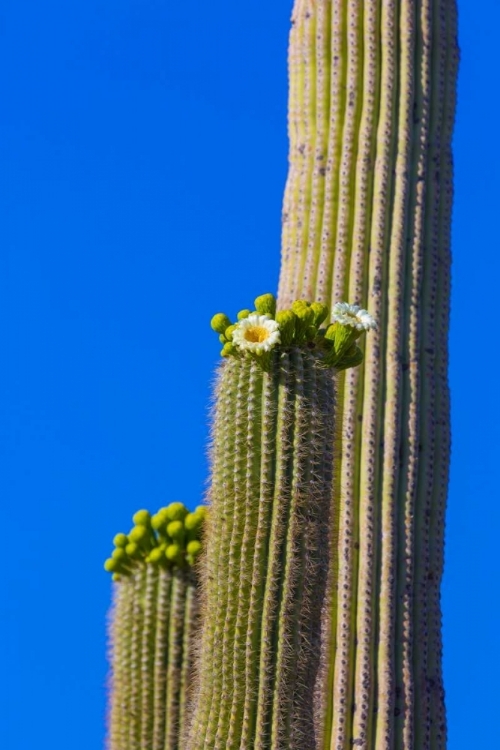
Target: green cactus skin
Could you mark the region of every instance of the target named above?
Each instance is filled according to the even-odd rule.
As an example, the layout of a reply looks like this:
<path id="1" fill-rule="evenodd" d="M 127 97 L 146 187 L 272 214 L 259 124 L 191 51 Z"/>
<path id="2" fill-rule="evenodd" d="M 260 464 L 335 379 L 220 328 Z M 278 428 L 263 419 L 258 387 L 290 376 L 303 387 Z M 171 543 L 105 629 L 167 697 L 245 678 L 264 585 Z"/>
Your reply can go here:
<path id="1" fill-rule="evenodd" d="M 440 589 L 450 440 L 447 364 L 452 186 L 451 138 L 454 118 L 457 63 L 456 0 L 296 0 L 289 49 L 290 96 L 289 101 L 290 168 L 284 197 L 281 275 L 278 300 L 280 309 L 299 296 L 331 303 L 344 297 L 369 308 L 380 326 L 366 343 L 364 367 L 347 371 L 339 383 L 338 419 L 342 424 L 342 454 L 336 470 L 341 488 L 340 522 L 337 556 L 339 563 L 332 599 L 332 643 L 324 749 L 441 750 L 447 746 L 442 665 Z"/>
<path id="2" fill-rule="evenodd" d="M 105 569 L 113 573 L 114 589 L 109 631 L 111 672 L 109 704 L 108 745 L 111 750 L 183 750 L 188 718 L 186 704 L 192 685 L 192 667 L 195 650 L 196 631 L 199 627 L 199 593 L 198 576 L 193 565 L 199 553 L 199 538 L 206 511 L 201 507 L 191 514 L 179 502 L 160 510 L 151 520 L 147 511 L 140 511 L 133 517 L 136 524 L 128 536 L 117 534 L 114 556 L 105 562 Z M 170 520 L 180 520 L 180 537 L 169 537 Z M 167 549 L 172 558 L 174 543 L 178 549 L 174 560 L 167 557 Z M 141 538 L 140 544 L 130 546 L 131 539 Z"/>
<path id="3" fill-rule="evenodd" d="M 222 366 L 217 384 L 213 436 L 212 477 L 204 579 L 204 612 L 199 671 L 199 685 L 189 750 L 251 748 L 313 748 L 316 730 L 313 701 L 318 684 L 324 678 L 320 670 L 321 625 L 325 602 L 331 505 L 334 432 L 334 386 L 332 373 L 311 350 L 294 347 L 273 353 L 270 366 L 265 373 L 255 360 L 230 358 Z"/>

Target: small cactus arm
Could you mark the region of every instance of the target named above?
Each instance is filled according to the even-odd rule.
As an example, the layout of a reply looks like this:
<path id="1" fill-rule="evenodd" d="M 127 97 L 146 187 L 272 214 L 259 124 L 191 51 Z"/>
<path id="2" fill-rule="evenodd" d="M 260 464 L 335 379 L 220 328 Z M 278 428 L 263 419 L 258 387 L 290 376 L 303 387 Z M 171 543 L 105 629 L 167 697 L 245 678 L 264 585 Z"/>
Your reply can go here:
<path id="1" fill-rule="evenodd" d="M 134 526 L 129 533 L 115 535 L 113 555 L 105 562 L 105 569 L 113 574 L 114 600 L 110 620 L 110 683 L 108 729 L 108 747 L 112 750 L 183 750 L 188 718 L 187 708 L 192 676 L 196 634 L 199 626 L 199 602 L 197 572 L 193 566 L 201 550 L 201 536 L 206 510 L 202 505 L 190 514 L 183 504 L 175 502 L 152 515 L 143 509 L 134 515 Z"/>
<path id="2" fill-rule="evenodd" d="M 378 330 L 367 340 L 364 364 L 339 378 L 337 420 L 342 423 L 342 452 L 336 469 L 340 488 L 340 520 L 333 610 L 329 706 L 326 720 L 325 750 L 347 750 L 352 747 L 381 750 L 442 750 L 447 745 L 442 668 L 440 589 L 443 561 L 444 520 L 450 447 L 447 357 L 450 275 L 450 226 L 452 195 L 452 162 L 451 149 L 458 55 L 455 0 L 296 0 L 289 46 L 289 113 L 290 165 L 283 206 L 282 262 L 277 307 L 287 307 L 296 296 L 330 302 L 347 297 L 371 310 L 378 322 Z"/>
<path id="3" fill-rule="evenodd" d="M 203 576 L 203 620 L 198 681 L 188 750 L 236 750 L 240 748 L 259 750 L 307 750 L 317 747 L 318 726 L 326 669 L 322 660 L 325 620 L 331 616 L 326 603 L 333 515 L 333 456 L 335 441 L 335 373 L 359 363 L 362 355 L 356 342 L 363 331 L 375 325 L 367 312 L 347 305 L 338 306 L 339 321 L 322 328 L 329 311 L 326 305 L 299 301 L 275 315 L 276 301 L 271 294 L 256 299 L 256 311 L 242 310 L 235 325 L 223 314 L 214 315 L 211 326 L 220 334 L 224 359 L 216 386 L 212 439 L 212 466 L 206 555 Z"/>

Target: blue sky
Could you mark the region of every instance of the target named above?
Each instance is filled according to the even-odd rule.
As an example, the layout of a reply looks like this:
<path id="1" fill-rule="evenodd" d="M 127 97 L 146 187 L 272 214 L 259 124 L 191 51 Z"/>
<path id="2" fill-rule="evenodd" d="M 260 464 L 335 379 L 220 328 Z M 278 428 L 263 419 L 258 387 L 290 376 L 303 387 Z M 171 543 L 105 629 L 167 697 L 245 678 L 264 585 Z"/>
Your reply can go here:
<path id="1" fill-rule="evenodd" d="M 0 685 L 0 740 L 8 750 L 96 748 L 102 746 L 106 665 L 104 627 L 110 584 L 101 567 L 113 534 L 127 527 L 133 510 L 179 499 L 197 505 L 205 489 L 207 419 L 210 385 L 218 348 L 206 322 L 216 309 L 237 310 L 260 292 L 277 288 L 281 200 L 286 171 L 286 50 L 291 0 L 240 5 L 224 1 L 174 3 L 146 0 L 7 1 L 0 11 L 0 213 L 0 323 L 3 343 L 0 353 L 0 467 L 2 480 L 3 572 L 0 581 L 0 661 L 5 676 Z M 499 259 L 496 217 L 499 203 L 498 91 L 498 38 L 500 7 L 496 0 L 460 0 L 462 59 L 455 144 L 456 166 L 451 364 L 454 436 L 444 584 L 445 655 L 451 750 L 490 746 L 500 666 L 498 584 L 499 493 L 494 478 L 500 446 L 496 332 Z"/>

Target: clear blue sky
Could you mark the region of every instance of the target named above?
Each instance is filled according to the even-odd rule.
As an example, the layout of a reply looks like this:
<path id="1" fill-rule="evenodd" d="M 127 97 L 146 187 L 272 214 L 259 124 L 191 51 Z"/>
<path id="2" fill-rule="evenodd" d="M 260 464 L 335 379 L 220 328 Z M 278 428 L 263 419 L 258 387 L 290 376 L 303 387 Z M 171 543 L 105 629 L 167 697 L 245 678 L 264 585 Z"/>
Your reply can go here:
<path id="1" fill-rule="evenodd" d="M 205 487 L 206 418 L 210 383 L 218 349 L 206 322 L 216 309 L 236 310 L 260 292 L 277 288 L 281 200 L 286 171 L 286 50 L 291 0 L 246 3 L 149 0 L 5 0 L 0 11 L 0 242 L 0 367 L 2 538 L 3 561 L 0 582 L 0 744 L 8 750 L 85 750 L 102 747 L 106 670 L 104 628 L 110 581 L 101 568 L 114 532 L 127 528 L 132 511 L 179 499 L 197 505 Z M 462 58 L 456 138 L 456 195 L 454 221 L 452 368 L 454 442 L 444 581 L 445 655 L 451 750 L 493 746 L 497 738 L 491 714 L 498 710 L 499 638 L 499 491 L 493 476 L 500 462 L 497 344 L 499 257 L 498 34 L 500 11 L 498 0 L 459 0 Z"/>

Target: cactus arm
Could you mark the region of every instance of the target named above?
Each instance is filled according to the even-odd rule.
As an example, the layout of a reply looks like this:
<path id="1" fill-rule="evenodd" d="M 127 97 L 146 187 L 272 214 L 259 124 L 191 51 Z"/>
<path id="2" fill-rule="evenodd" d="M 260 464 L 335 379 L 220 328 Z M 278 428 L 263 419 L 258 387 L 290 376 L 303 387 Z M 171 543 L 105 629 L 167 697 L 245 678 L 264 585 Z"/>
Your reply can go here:
<path id="1" fill-rule="evenodd" d="M 172 572 L 167 569 L 160 569 L 159 573 L 158 592 L 157 623 L 154 666 L 154 716 L 152 750 L 164 750 L 166 715 L 166 707 L 165 700 L 166 690 L 167 668 L 169 658 L 168 647 L 168 640 L 172 579 Z"/>
<path id="2" fill-rule="evenodd" d="M 202 545 L 200 540 L 206 509 L 201 506 L 191 513 L 180 503 L 173 503 L 152 516 L 142 509 L 134 515 L 134 526 L 129 535 L 119 534 L 115 537 L 115 549 L 103 567 L 113 574 L 114 594 L 110 631 L 111 684 L 108 737 L 110 750 L 178 750 L 183 746 L 181 734 L 187 719 L 187 696 L 191 688 L 191 670 L 194 652 L 194 634 L 199 625 L 198 614 L 198 580 L 192 569 Z"/>
<path id="3" fill-rule="evenodd" d="M 210 498 L 212 531 L 207 547 L 205 589 L 205 613 L 215 612 L 215 619 L 206 614 L 202 641 L 198 691 L 193 725 L 188 744 L 189 750 L 208 748 L 267 750 L 280 747 L 304 750 L 316 748 L 319 726 L 313 698 L 323 694 L 324 669 L 321 636 L 325 633 L 324 618 L 330 616 L 326 605 L 330 556 L 329 539 L 333 494 L 333 451 L 335 431 L 333 366 L 340 370 L 360 362 L 361 353 L 354 341 L 375 324 L 367 312 L 345 304 L 336 307 L 334 325 L 319 329 L 329 312 L 325 305 L 298 301 L 275 317 L 275 301 L 271 294 L 256 298 L 257 312 L 246 311 L 238 324 L 232 324 L 224 314 L 215 315 L 211 324 L 224 344 L 222 354 L 226 359 L 217 389 Z M 233 416 L 234 445 L 226 460 L 228 446 L 219 427 L 228 413 Z M 225 496 L 219 470 L 228 460 L 232 466 L 233 482 L 230 499 Z M 233 514 L 231 540 L 223 555 L 215 542 L 228 524 L 227 513 Z M 219 637 L 213 638 L 213 622 L 220 621 Z M 209 721 L 214 706 L 219 709 L 217 723 Z M 221 597 L 217 581 L 227 581 Z M 204 640 L 214 645 L 208 652 Z"/>

